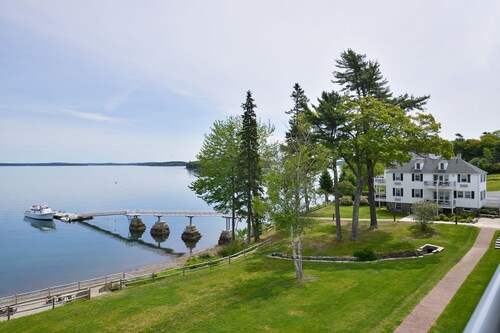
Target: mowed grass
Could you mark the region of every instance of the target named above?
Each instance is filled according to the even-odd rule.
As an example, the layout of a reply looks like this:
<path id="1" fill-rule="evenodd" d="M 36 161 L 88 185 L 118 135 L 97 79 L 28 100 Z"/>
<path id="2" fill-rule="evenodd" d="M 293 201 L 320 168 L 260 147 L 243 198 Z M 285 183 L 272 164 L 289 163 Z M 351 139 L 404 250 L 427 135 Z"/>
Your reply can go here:
<path id="1" fill-rule="evenodd" d="M 487 191 L 500 191 L 500 174 L 492 174 L 487 176 Z"/>
<path id="2" fill-rule="evenodd" d="M 381 223 L 379 231 L 370 231 L 367 223 L 361 223 L 360 242 L 345 241 L 336 243 L 329 239 L 332 230 L 326 222 L 319 223 L 307 233 L 305 243 L 324 243 L 322 251 L 338 255 L 349 254 L 354 249 L 369 245 L 375 249 L 390 249 L 391 245 L 376 246 L 377 242 L 384 241 L 395 244 L 395 248 L 419 246 L 428 242 L 444 246 L 445 252 L 422 258 L 361 263 L 318 263 L 304 262 L 305 278 L 299 282 L 294 277 L 293 261 L 267 258 L 268 253 L 287 250 L 289 242 L 285 235 L 277 236 L 272 244 L 245 258 L 212 268 L 188 273 L 185 277 L 178 276 L 136 286 L 85 301 L 76 301 L 59 308 L 31 316 L 0 323 L 0 332 L 235 332 L 392 332 L 413 308 L 470 248 L 479 232 L 476 228 L 464 226 L 435 225 L 436 235 L 430 239 L 411 239 L 406 229 L 411 225 L 400 223 Z M 315 251 L 308 244 L 307 251 Z"/>
<path id="3" fill-rule="evenodd" d="M 477 265 L 457 292 L 451 301 L 438 319 L 436 323 L 430 330 L 435 333 L 440 332 L 446 333 L 449 332 L 462 332 L 467 324 L 490 281 L 500 262 L 500 250 L 494 248 L 495 241 L 500 235 L 500 231 L 497 231 L 487 251 Z"/>
<path id="4" fill-rule="evenodd" d="M 310 213 L 308 216 L 315 217 L 325 217 L 332 218 L 335 208 L 333 204 L 328 205 L 320 209 Z M 353 212 L 353 206 L 340 206 L 340 214 L 341 218 L 352 218 Z M 393 219 L 395 213 L 388 212 L 386 208 L 382 207 L 383 208 L 377 209 L 377 217 L 381 219 Z M 360 206 L 359 213 L 359 219 L 369 219 L 370 217 L 369 206 Z M 407 215 L 399 212 L 396 215 L 396 219 L 401 218 Z"/>

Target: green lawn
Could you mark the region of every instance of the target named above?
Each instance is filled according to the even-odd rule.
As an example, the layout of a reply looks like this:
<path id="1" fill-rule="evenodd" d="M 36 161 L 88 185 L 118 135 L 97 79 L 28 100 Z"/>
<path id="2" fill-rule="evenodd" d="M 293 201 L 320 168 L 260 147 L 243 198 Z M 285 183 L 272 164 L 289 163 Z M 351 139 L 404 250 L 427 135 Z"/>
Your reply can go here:
<path id="1" fill-rule="evenodd" d="M 370 232 L 367 222 L 361 222 L 360 241 L 355 243 L 348 241 L 336 242 L 329 237 L 333 229 L 328 222 L 324 221 L 306 233 L 307 252 L 351 255 L 353 249 L 369 246 L 381 252 L 391 249 L 412 248 L 427 243 L 434 243 L 445 247 L 445 252 L 423 258 L 385 261 L 366 263 L 316 263 L 304 262 L 305 277 L 302 282 L 294 279 L 293 262 L 268 258 L 267 254 L 288 249 L 289 239 L 277 237 L 273 244 L 246 258 L 212 268 L 188 273 L 185 277 L 179 276 L 135 286 L 86 301 L 76 301 L 59 308 L 27 317 L 0 323 L 0 332 L 245 332 L 392 332 L 413 308 L 470 248 L 479 232 L 476 228 L 464 226 L 434 225 L 437 233 L 432 239 L 413 239 L 407 231 L 409 224 L 397 223 L 380 223 L 380 230 Z"/>
<path id="2" fill-rule="evenodd" d="M 462 332 L 474 311 L 476 306 L 483 294 L 498 266 L 500 262 L 500 250 L 494 248 L 494 242 L 500 235 L 500 231 L 497 231 L 488 250 L 460 288 L 439 318 L 436 323 L 431 329 L 431 332 Z"/>
<path id="3" fill-rule="evenodd" d="M 330 204 L 320 209 L 310 213 L 309 216 L 316 217 L 327 217 L 332 218 L 335 208 L 333 204 Z M 352 214 L 353 208 L 352 206 L 340 206 L 340 212 L 341 218 L 352 218 Z M 383 219 L 391 219 L 394 217 L 394 213 L 388 212 L 385 207 L 380 208 L 382 209 L 377 209 L 377 217 Z M 370 218 L 369 206 L 360 206 L 359 213 L 359 218 L 366 219 Z M 406 214 L 400 213 L 396 213 L 396 218 L 406 217 Z"/>
<path id="4" fill-rule="evenodd" d="M 487 176 L 487 191 L 500 191 L 500 174 L 492 174 Z"/>

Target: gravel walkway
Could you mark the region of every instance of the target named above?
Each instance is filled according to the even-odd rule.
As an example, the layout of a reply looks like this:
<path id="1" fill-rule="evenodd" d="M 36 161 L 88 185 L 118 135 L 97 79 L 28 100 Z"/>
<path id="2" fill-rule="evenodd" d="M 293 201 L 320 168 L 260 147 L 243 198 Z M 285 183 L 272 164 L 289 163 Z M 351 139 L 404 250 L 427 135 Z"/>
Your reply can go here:
<path id="1" fill-rule="evenodd" d="M 486 251 L 490 245 L 493 236 L 496 229 L 483 227 L 471 249 L 467 253 L 430 292 L 411 313 L 407 316 L 403 322 L 395 331 L 401 333 L 421 333 L 428 332 L 464 281 Z"/>

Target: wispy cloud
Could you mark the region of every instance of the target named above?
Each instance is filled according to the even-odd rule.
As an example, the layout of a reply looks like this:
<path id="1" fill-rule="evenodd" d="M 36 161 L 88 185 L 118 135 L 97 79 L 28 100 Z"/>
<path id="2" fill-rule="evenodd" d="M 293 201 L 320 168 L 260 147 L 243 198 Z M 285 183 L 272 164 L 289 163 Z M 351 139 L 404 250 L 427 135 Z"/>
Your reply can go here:
<path id="1" fill-rule="evenodd" d="M 57 113 L 70 116 L 75 118 L 87 120 L 95 122 L 107 122 L 118 123 L 122 123 L 126 120 L 116 117 L 113 117 L 99 113 L 95 113 L 79 111 L 72 109 L 64 107 L 65 108 L 54 108 L 48 112 Z"/>
<path id="2" fill-rule="evenodd" d="M 82 111 L 75 107 L 64 105 L 56 105 L 43 103 L 29 102 L 22 102 L 20 103 L 0 104 L 0 114 L 18 116 L 21 114 L 48 114 L 56 116 L 66 116 L 68 117 L 82 119 L 95 122 L 124 123 L 130 121 L 123 118 L 115 117 L 96 112 L 88 112 Z"/>
<path id="3" fill-rule="evenodd" d="M 125 90 L 120 93 L 113 96 L 105 103 L 103 109 L 107 112 L 112 112 L 116 110 L 129 99 L 129 98 L 142 84 L 139 83 Z"/>

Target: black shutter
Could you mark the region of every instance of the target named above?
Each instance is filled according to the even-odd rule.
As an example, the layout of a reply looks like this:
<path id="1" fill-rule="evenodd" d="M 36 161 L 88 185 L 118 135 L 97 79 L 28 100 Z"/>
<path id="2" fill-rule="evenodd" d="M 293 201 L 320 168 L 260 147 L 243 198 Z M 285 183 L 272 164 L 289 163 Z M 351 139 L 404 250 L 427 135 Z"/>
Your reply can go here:
<path id="1" fill-rule="evenodd" d="M 457 198 L 457 191 L 454 191 L 454 198 Z"/>
<path id="2" fill-rule="evenodd" d="M 471 175 L 469 173 L 467 176 L 467 183 L 471 183 L 470 182 Z"/>
<path id="3" fill-rule="evenodd" d="M 393 188 L 393 196 L 395 196 L 395 188 Z"/>
<path id="4" fill-rule="evenodd" d="M 437 198 L 437 192 L 434 191 L 433 194 L 433 199 L 436 200 Z"/>
<path id="5" fill-rule="evenodd" d="M 403 173 L 401 173 L 401 181 L 403 181 Z"/>
<path id="6" fill-rule="evenodd" d="M 415 174 L 412 173 L 412 182 L 415 181 Z"/>
<path id="7" fill-rule="evenodd" d="M 458 176 L 457 182 L 460 183 L 461 181 L 461 175 L 460 174 L 456 175 Z"/>
<path id="8" fill-rule="evenodd" d="M 474 199 L 474 191 L 472 191 L 471 194 L 471 199 Z"/>
<path id="9" fill-rule="evenodd" d="M 423 189 L 420 189 L 420 198 L 423 198 Z"/>
<path id="10" fill-rule="evenodd" d="M 393 181 L 395 181 L 395 173 L 393 173 Z"/>
<path id="11" fill-rule="evenodd" d="M 405 196 L 404 195 L 403 192 L 403 188 L 401 188 L 401 197 Z"/>
<path id="12" fill-rule="evenodd" d="M 414 191 L 416 190 L 412 189 L 412 195 L 413 199 L 415 196 Z"/>

